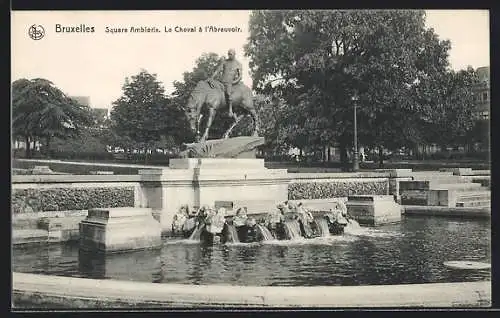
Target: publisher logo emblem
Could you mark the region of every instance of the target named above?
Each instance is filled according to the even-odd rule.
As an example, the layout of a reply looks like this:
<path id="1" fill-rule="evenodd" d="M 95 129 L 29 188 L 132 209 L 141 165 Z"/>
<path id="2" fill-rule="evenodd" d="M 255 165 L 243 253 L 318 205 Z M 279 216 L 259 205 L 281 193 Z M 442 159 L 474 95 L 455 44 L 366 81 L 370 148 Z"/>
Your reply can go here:
<path id="1" fill-rule="evenodd" d="M 29 37 L 34 40 L 39 40 L 43 38 L 45 34 L 45 29 L 42 27 L 44 26 L 33 24 L 35 25 L 30 26 L 28 33 Z"/>

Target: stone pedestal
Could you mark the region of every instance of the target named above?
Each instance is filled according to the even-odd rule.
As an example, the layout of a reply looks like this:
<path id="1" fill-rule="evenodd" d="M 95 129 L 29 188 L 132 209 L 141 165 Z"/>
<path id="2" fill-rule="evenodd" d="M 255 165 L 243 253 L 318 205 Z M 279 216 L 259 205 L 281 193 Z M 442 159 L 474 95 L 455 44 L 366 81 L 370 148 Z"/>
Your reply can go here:
<path id="1" fill-rule="evenodd" d="M 348 214 L 356 220 L 359 224 L 372 226 L 376 226 L 385 224 L 398 223 L 401 221 L 401 206 L 395 202 L 393 195 L 357 195 L 355 196 L 349 196 L 346 205 Z"/>
<path id="2" fill-rule="evenodd" d="M 182 205 L 187 204 L 191 208 L 197 208 L 204 205 L 215 206 L 216 202 L 223 202 L 225 207 L 233 207 L 227 210 L 228 214 L 243 206 L 247 206 L 249 214 L 268 212 L 275 209 L 276 203 L 288 200 L 288 181 L 286 169 L 265 169 L 263 159 L 223 158 L 186 158 L 184 159 L 171 159 L 169 169 L 142 170 L 138 171 L 142 178 L 142 191 L 145 201 L 145 206 L 149 207 L 158 213 L 163 233 L 171 231 L 172 219 Z"/>
<path id="3" fill-rule="evenodd" d="M 79 228 L 80 234 L 80 247 L 85 250 L 96 250 L 106 252 L 117 252 L 146 249 L 161 247 L 161 231 L 160 224 L 153 218 L 151 209 L 147 208 L 110 208 L 108 209 L 93 209 L 89 210 L 87 218 L 80 222 Z"/>

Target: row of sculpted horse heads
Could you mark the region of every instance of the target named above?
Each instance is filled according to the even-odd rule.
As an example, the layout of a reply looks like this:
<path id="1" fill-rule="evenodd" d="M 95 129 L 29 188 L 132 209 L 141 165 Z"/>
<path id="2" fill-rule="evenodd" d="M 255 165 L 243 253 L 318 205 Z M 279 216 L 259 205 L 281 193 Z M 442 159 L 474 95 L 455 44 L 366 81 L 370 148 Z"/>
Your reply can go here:
<path id="1" fill-rule="evenodd" d="M 234 215 L 227 216 L 224 208 L 215 209 L 205 205 L 196 211 L 190 211 L 189 206 L 182 206 L 174 218 L 172 229 L 173 235 L 200 241 L 205 244 L 242 242 L 247 243 L 258 242 L 266 240 L 288 240 L 301 237 L 306 238 L 312 238 L 321 236 L 340 235 L 344 233 L 344 228 L 349 224 L 355 221 L 347 217 L 345 206 L 341 202 L 330 211 L 314 217 L 301 203 L 284 202 L 278 205 L 276 210 L 258 219 L 248 215 L 246 207 L 239 208 Z"/>

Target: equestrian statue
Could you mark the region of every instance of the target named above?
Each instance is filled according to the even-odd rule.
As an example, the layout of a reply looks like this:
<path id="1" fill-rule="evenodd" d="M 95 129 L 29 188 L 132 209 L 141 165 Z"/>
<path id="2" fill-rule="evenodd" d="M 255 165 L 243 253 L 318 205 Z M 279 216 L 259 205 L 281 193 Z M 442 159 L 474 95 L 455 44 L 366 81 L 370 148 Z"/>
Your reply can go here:
<path id="1" fill-rule="evenodd" d="M 228 50 L 228 57 L 217 68 L 210 78 L 205 80 L 199 81 L 189 97 L 186 109 L 188 119 L 191 129 L 197 133 L 197 142 L 204 142 L 208 137 L 209 131 L 216 114 L 218 110 L 227 109 L 230 117 L 234 119 L 233 123 L 225 133 L 223 137 L 224 139 L 228 138 L 232 130 L 245 115 L 251 115 L 254 125 L 253 136 L 258 136 L 258 116 L 253 103 L 253 97 L 252 90 L 241 81 L 242 77 L 242 66 L 240 62 L 235 59 L 235 49 Z M 208 116 L 205 129 L 203 135 L 199 138 L 200 130 L 201 111 L 204 104 L 208 109 Z M 237 109 L 243 113 L 238 116 L 235 111 Z M 216 78 L 221 72 L 221 80 L 216 80 Z"/>

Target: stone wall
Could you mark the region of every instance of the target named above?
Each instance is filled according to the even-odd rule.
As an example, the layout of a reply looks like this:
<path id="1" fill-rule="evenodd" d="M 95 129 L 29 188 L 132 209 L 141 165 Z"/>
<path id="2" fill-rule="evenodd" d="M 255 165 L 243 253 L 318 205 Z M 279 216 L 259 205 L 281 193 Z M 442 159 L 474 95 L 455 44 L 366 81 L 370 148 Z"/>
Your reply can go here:
<path id="1" fill-rule="evenodd" d="M 149 183 L 142 179 L 141 175 L 15 175 L 12 179 L 12 191 L 11 195 L 12 213 L 16 215 L 27 213 L 53 211 L 87 210 L 91 208 L 108 207 L 152 207 L 147 191 Z M 353 173 L 295 174 L 289 174 L 288 199 L 293 200 L 324 199 L 343 197 L 362 194 L 383 195 L 390 193 L 390 180 L 387 175 L 379 173 Z M 161 186 L 172 187 L 168 182 Z M 176 179 L 170 181 L 175 183 Z"/>

